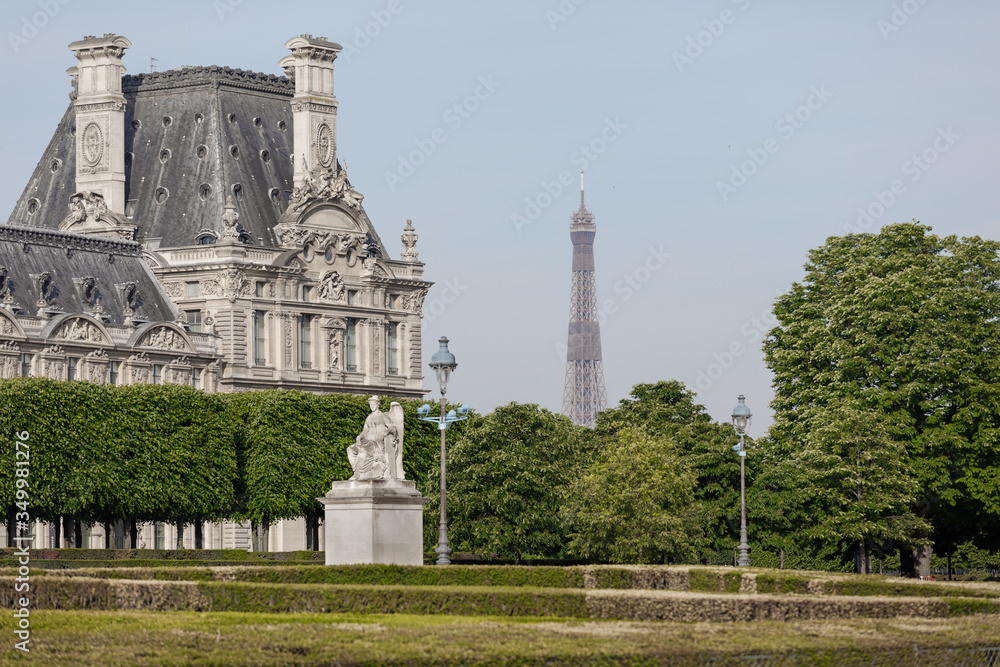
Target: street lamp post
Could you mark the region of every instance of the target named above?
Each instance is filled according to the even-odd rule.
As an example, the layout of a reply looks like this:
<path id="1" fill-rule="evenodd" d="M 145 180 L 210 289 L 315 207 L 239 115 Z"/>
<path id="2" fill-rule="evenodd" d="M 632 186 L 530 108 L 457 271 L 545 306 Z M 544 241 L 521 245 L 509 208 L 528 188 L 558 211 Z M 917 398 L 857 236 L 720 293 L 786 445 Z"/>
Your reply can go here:
<path id="1" fill-rule="evenodd" d="M 733 447 L 740 457 L 740 479 L 741 521 L 738 565 L 742 567 L 750 566 L 749 551 L 749 546 L 747 542 L 746 515 L 745 490 L 745 459 L 746 455 L 745 442 L 746 431 L 750 424 L 752 416 L 750 409 L 745 405 L 745 397 L 741 394 L 738 398 L 738 404 L 734 409 L 732 415 L 732 422 L 734 429 L 740 440 L 739 444 Z"/>
<path id="2" fill-rule="evenodd" d="M 439 339 L 440 348 L 432 357 L 429 365 L 435 372 L 441 393 L 439 417 L 428 417 L 431 407 L 428 403 L 418 408 L 418 418 L 424 421 L 437 422 L 441 437 L 440 472 L 440 507 L 439 544 L 435 551 L 439 556 L 436 563 L 440 565 L 450 564 L 449 556 L 452 552 L 447 539 L 446 488 L 446 429 L 450 423 L 467 419 L 470 409 L 468 405 L 461 405 L 457 415 L 454 410 L 446 412 L 446 390 L 451 374 L 457 367 L 454 355 L 448 349 L 448 339 L 443 336 Z"/>

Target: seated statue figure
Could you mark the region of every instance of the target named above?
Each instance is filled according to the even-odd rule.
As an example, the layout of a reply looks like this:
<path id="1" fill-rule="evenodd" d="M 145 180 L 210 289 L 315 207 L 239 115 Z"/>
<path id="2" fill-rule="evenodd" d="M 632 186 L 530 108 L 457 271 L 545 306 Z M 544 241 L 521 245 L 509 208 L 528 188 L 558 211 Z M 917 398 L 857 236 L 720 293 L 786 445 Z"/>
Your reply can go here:
<path id="1" fill-rule="evenodd" d="M 348 447 L 348 458 L 353 471 L 350 481 L 377 480 L 387 479 L 396 480 L 404 479 L 402 463 L 403 413 L 400 403 L 392 402 L 388 413 L 379 411 L 379 397 L 374 395 L 369 398 L 368 402 L 372 412 L 366 419 L 362 432 L 358 435 L 354 444 Z"/>

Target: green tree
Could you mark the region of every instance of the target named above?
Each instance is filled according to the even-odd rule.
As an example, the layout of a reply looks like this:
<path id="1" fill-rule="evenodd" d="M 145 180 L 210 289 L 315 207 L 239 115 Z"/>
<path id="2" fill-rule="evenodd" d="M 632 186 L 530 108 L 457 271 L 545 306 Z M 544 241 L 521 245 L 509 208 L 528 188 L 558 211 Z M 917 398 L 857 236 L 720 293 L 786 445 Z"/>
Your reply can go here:
<path id="1" fill-rule="evenodd" d="M 739 460 L 731 448 L 738 440 L 731 426 L 713 421 L 703 406 L 695 402 L 695 394 L 678 381 L 670 380 L 649 384 L 636 384 L 627 398 L 621 400 L 618 406 L 599 414 L 595 431 L 600 435 L 613 438 L 623 429 L 633 428 L 640 429 L 651 437 L 669 440 L 677 445 L 677 453 L 695 476 L 695 494 L 701 519 L 706 552 L 702 554 L 702 560 L 728 558 L 739 539 L 740 514 L 739 493 Z M 747 469 L 749 483 L 752 479 L 753 467 Z"/>
<path id="2" fill-rule="evenodd" d="M 563 538 L 559 518 L 560 496 L 570 478 L 579 454 L 572 433 L 577 430 L 567 418 L 532 405 L 513 403 L 499 407 L 487 416 L 474 416 L 467 422 L 464 432 L 454 440 L 447 453 L 449 540 L 454 549 L 518 560 L 528 556 L 555 557 L 563 550 Z M 433 516 L 435 506 L 429 508 Z"/>
<path id="3" fill-rule="evenodd" d="M 900 552 L 904 562 L 915 556 L 914 571 L 928 568 L 932 541 L 940 547 L 960 538 L 975 539 L 1000 532 L 1000 357 L 1000 275 L 999 244 L 978 238 L 937 237 L 925 226 L 916 223 L 885 226 L 880 233 L 834 237 L 809 254 L 805 279 L 776 301 L 775 313 L 779 323 L 764 344 L 765 359 L 774 374 L 775 420 L 771 435 L 787 453 L 808 442 L 813 409 L 826 410 L 845 400 L 877 415 L 892 441 L 904 444 L 906 461 L 915 474 L 919 489 L 909 511 L 917 518 L 929 521 L 934 530 L 912 536 L 912 547 Z M 946 532 L 958 516 L 973 516 L 980 527 L 977 534 L 956 535 Z"/>
<path id="4" fill-rule="evenodd" d="M 569 484 L 563 513 L 571 532 L 568 551 L 582 558 L 606 562 L 647 564 L 691 560 L 697 558 L 702 542 L 699 512 L 694 493 L 696 478 L 679 454 L 676 443 L 661 437 L 653 437 L 638 429 L 620 429 L 591 466 Z"/>
<path id="5" fill-rule="evenodd" d="M 802 523 L 797 527 L 805 538 L 843 545 L 857 545 L 858 573 L 867 574 L 871 547 L 899 542 L 911 544 L 931 529 L 928 523 L 911 512 L 919 487 L 904 444 L 893 439 L 881 415 L 846 403 L 827 409 L 813 409 L 808 419 L 808 434 L 801 448 L 779 469 L 787 485 L 795 488 L 801 500 Z"/>

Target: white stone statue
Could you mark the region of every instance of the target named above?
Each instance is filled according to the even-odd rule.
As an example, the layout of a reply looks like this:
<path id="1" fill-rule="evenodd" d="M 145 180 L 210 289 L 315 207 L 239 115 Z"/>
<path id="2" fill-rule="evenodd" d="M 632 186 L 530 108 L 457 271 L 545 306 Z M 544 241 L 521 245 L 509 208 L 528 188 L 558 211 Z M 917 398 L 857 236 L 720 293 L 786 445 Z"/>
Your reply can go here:
<path id="1" fill-rule="evenodd" d="M 402 447 L 404 431 L 404 417 L 401 405 L 397 402 L 392 402 L 388 413 L 384 413 L 379 410 L 379 397 L 374 395 L 367 400 L 372 412 L 366 419 L 363 430 L 357 437 L 355 443 L 348 447 L 348 458 L 354 474 L 349 481 L 379 480 L 403 480 Z"/>

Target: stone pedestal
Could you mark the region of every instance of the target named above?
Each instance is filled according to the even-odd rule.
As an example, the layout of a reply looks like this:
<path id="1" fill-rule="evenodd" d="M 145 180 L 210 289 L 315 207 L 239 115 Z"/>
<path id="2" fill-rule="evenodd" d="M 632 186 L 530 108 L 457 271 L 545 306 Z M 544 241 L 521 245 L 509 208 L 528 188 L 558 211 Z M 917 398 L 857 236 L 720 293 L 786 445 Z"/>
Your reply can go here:
<path id="1" fill-rule="evenodd" d="M 363 481 L 334 481 L 330 493 L 318 499 L 325 506 L 325 552 L 327 565 L 372 564 L 423 565 L 423 506 L 426 500 L 416 489 L 413 480 L 368 480 Z"/>

